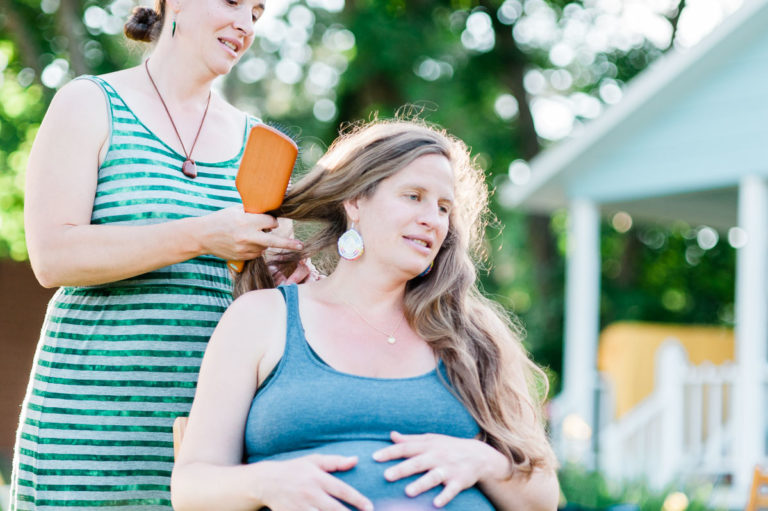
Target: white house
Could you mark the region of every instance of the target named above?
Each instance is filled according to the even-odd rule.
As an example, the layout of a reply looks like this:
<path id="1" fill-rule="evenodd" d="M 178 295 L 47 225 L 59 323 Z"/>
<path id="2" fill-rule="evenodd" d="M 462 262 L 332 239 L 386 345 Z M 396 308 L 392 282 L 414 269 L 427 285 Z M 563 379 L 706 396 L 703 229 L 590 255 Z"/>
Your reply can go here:
<path id="1" fill-rule="evenodd" d="M 743 6 L 697 46 L 665 56 L 632 81 L 619 104 L 612 107 L 576 135 L 537 156 L 531 163 L 531 179 L 523 185 L 510 185 L 503 194 L 511 206 L 544 213 L 567 207 L 570 227 L 567 265 L 563 391 L 557 401 L 560 417 L 578 417 L 594 431 L 595 400 L 599 302 L 599 223 L 601 216 L 624 210 L 640 221 L 683 220 L 694 226 L 708 225 L 737 238 L 736 293 L 735 368 L 729 371 L 732 399 L 726 399 L 731 415 L 713 452 L 726 453 L 733 480 L 731 505 L 744 505 L 753 464 L 766 461 L 768 363 L 766 358 L 768 341 L 768 0 L 746 0 Z M 685 454 L 680 432 L 684 418 L 680 413 L 676 422 L 667 418 L 657 432 L 666 439 L 644 449 L 675 464 L 653 475 L 660 484 L 680 477 L 687 467 L 671 458 L 670 452 Z M 660 379 L 676 378 L 675 363 L 685 363 L 672 347 L 657 373 Z"/>

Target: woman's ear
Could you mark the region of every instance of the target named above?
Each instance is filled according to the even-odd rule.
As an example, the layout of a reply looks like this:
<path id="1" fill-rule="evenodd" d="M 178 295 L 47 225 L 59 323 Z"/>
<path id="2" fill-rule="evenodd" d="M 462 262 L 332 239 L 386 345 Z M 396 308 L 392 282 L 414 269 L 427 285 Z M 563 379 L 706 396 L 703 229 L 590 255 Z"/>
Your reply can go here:
<path id="1" fill-rule="evenodd" d="M 359 198 L 344 200 L 343 204 L 347 217 L 351 223 L 356 224 L 359 222 Z"/>
<path id="2" fill-rule="evenodd" d="M 167 6 L 175 13 L 179 13 L 181 9 L 181 4 L 180 0 L 167 0 Z"/>

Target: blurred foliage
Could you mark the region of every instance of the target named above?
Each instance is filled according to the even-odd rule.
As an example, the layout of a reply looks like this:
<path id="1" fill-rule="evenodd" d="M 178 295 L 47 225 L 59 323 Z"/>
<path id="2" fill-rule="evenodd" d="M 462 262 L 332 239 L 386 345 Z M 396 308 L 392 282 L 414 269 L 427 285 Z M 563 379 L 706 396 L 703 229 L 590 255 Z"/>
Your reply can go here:
<path id="1" fill-rule="evenodd" d="M 298 138 L 303 165 L 312 165 L 335 136 L 340 123 L 394 114 L 404 105 L 465 140 L 487 173 L 488 182 L 496 191 L 491 205 L 496 219 L 488 224 L 488 269 L 481 273 L 484 290 L 519 316 L 527 331 L 526 344 L 537 361 L 559 374 L 562 350 L 565 213 L 556 211 L 551 217 L 529 216 L 502 206 L 510 163 L 531 158 L 559 136 L 547 135 L 535 109 L 546 101 L 568 105 L 574 112 L 572 128 L 589 121 L 603 110 L 609 88 L 617 91 L 672 45 L 674 29 L 667 44 L 652 43 L 642 35 L 619 30 L 599 49 L 590 44 L 587 34 L 605 20 L 598 3 L 560 0 L 371 0 L 291 0 L 281 3 L 276 0 L 267 3 L 275 18 L 257 23 L 258 40 L 233 73 L 215 84 L 237 106 L 284 127 Z M 122 41 L 121 26 L 134 4 L 133 0 L 13 0 L 0 1 L 0 257 L 26 258 L 22 219 L 24 168 L 30 145 L 46 107 L 56 89 L 80 73 L 102 73 L 139 63 L 145 48 Z M 711 250 L 697 250 L 689 226 L 636 226 L 622 234 L 606 223 L 603 228 L 603 324 L 620 319 L 732 324 L 734 251 L 721 242 Z M 674 28 L 680 13 L 674 9 L 660 15 Z M 572 58 L 555 57 L 564 43 L 572 50 Z"/>
<path id="2" fill-rule="evenodd" d="M 559 470 L 558 474 L 561 490 L 561 496 L 564 502 L 559 508 L 568 511 L 667 511 L 675 510 L 696 511 L 712 511 L 716 509 L 708 504 L 712 490 L 712 484 L 702 484 L 694 486 L 677 487 L 673 485 L 662 489 L 652 489 L 644 482 L 629 482 L 619 483 L 606 480 L 599 472 L 589 471 L 579 466 L 567 465 Z M 682 505 L 680 500 L 683 495 L 685 496 Z"/>

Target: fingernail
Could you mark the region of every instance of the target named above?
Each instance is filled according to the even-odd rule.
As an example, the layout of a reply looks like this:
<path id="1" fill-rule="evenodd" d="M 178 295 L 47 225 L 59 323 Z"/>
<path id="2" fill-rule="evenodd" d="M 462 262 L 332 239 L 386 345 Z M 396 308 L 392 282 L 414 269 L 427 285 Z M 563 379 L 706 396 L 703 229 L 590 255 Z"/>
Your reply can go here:
<path id="1" fill-rule="evenodd" d="M 394 474 L 392 470 L 390 469 L 389 469 L 385 471 L 384 474 L 385 479 L 390 480 L 393 478 Z"/>
<path id="2" fill-rule="evenodd" d="M 414 488 L 411 486 L 407 486 L 405 490 L 406 494 L 409 496 L 413 496 L 414 494 Z"/>
<path id="3" fill-rule="evenodd" d="M 374 507 L 372 503 L 368 502 L 370 503 L 366 503 L 365 506 L 364 505 L 366 511 L 374 511 Z"/>
<path id="4" fill-rule="evenodd" d="M 374 460 L 379 461 L 382 459 L 382 454 L 378 451 L 376 452 L 374 452 L 372 456 Z"/>

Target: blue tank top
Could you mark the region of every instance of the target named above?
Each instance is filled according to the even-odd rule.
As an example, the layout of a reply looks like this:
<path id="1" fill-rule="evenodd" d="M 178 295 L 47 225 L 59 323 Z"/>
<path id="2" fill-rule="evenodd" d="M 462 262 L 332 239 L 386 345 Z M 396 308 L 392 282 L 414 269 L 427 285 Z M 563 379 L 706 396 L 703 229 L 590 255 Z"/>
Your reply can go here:
<path id="1" fill-rule="evenodd" d="M 466 438 L 476 437 L 480 429 L 472 416 L 450 389 L 443 364 L 423 375 L 406 378 L 378 378 L 358 376 L 335 370 L 321 359 L 307 343 L 299 314 L 297 285 L 279 287 L 286 301 L 287 315 L 286 341 L 283 356 L 254 398 L 247 419 L 245 431 L 245 450 L 248 463 L 269 460 L 287 460 L 311 454 L 334 454 L 359 457 L 358 464 L 351 470 L 333 474 L 372 500 L 377 511 L 389 509 L 412 510 L 433 509 L 431 502 L 441 490 L 442 485 L 414 499 L 405 495 L 405 486 L 416 479 L 418 475 L 390 483 L 383 476 L 384 470 L 403 460 L 380 463 L 372 459 L 373 452 L 392 444 L 389 433 L 394 430 L 406 434 L 434 433 Z M 474 487 L 462 492 L 443 509 L 457 511 L 484 511 L 495 509 L 478 488 Z"/>

